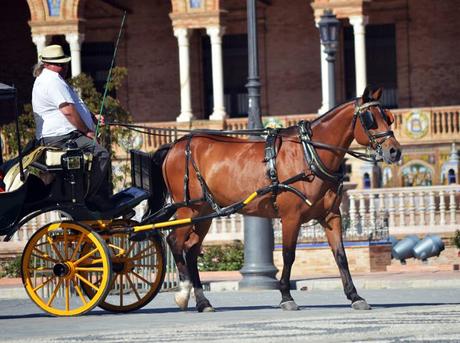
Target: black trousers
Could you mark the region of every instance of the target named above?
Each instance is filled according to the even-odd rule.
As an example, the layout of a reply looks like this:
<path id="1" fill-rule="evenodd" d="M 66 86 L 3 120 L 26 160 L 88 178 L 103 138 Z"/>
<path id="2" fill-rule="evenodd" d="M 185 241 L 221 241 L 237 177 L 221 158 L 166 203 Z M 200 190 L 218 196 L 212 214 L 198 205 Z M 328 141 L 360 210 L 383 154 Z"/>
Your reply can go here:
<path id="1" fill-rule="evenodd" d="M 108 151 L 103 147 L 78 131 L 74 131 L 66 135 L 50 137 L 45 137 L 39 140 L 40 145 L 55 147 L 65 149 L 66 141 L 73 140 L 84 153 L 92 153 L 93 157 L 89 192 L 86 200 L 93 200 L 97 201 L 100 199 L 106 199 L 109 195 L 109 185 L 108 175 L 109 159 L 110 157 Z"/>

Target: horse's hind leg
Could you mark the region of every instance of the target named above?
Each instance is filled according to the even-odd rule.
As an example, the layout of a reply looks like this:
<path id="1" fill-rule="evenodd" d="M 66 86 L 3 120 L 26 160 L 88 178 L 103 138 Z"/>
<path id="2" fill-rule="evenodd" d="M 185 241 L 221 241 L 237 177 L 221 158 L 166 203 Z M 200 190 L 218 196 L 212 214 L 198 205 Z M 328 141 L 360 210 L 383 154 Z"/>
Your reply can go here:
<path id="1" fill-rule="evenodd" d="M 322 224 L 326 231 L 326 235 L 331 248 L 340 273 L 345 293 L 347 297 L 352 303 L 352 308 L 358 310 L 369 310 L 371 308 L 365 300 L 359 296 L 353 283 L 349 269 L 345 250 L 343 245 L 342 232 L 341 216 L 337 214 L 332 214 Z"/>
<path id="2" fill-rule="evenodd" d="M 295 252 L 300 224 L 300 220 L 290 220 L 286 218 L 282 218 L 283 258 L 283 268 L 280 280 L 280 290 L 282 298 L 280 306 L 283 310 L 298 310 L 299 308 L 292 297 L 290 291 L 290 283 L 291 271 L 295 258 Z"/>
<path id="3" fill-rule="evenodd" d="M 214 309 L 204 294 L 203 289 L 198 270 L 197 259 L 200 253 L 201 246 L 204 238 L 208 231 L 211 224 L 211 220 L 210 220 L 195 225 L 195 232 L 191 235 L 197 235 L 197 237 L 191 237 L 192 239 L 191 246 L 188 247 L 186 254 L 186 260 L 189 273 L 193 285 L 196 302 L 196 307 L 198 312 L 214 312 Z M 196 241 L 198 238 L 198 242 Z"/>

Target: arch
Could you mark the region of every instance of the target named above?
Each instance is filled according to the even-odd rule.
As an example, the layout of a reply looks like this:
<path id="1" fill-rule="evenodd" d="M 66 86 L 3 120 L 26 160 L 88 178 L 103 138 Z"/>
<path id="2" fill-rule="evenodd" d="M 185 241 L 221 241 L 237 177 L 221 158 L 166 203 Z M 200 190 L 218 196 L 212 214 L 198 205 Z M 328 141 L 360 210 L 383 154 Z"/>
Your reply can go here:
<path id="1" fill-rule="evenodd" d="M 407 186 L 432 185 L 435 173 L 433 166 L 426 162 L 421 160 L 412 160 L 401 167 L 398 173 L 402 180 L 402 186 Z"/>
<path id="2" fill-rule="evenodd" d="M 38 21 L 45 21 L 47 16 L 47 7 L 45 7 L 43 0 L 27 0 L 27 2 L 30 12 L 30 20 L 31 22 Z"/>
<path id="3" fill-rule="evenodd" d="M 452 184 L 456 183 L 456 175 L 455 170 L 451 168 L 451 169 L 448 170 L 447 178 L 448 184 Z"/>
<path id="4" fill-rule="evenodd" d="M 367 172 L 365 172 L 363 176 L 363 188 L 366 189 L 370 189 L 371 187 L 371 181 L 370 174 Z"/>

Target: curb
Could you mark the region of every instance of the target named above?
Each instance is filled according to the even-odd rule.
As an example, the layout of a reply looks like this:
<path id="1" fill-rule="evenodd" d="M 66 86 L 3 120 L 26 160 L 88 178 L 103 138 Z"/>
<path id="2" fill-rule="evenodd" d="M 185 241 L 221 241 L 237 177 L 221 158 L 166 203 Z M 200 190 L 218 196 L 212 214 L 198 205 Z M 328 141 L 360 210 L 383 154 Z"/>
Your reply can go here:
<path id="1" fill-rule="evenodd" d="M 381 280 L 357 279 L 353 280 L 356 288 L 361 289 L 369 289 L 371 290 L 386 289 L 428 288 L 460 288 L 460 278 L 442 279 L 422 279 L 400 280 L 385 280 L 383 277 Z M 291 281 L 291 289 L 304 291 L 309 290 L 342 290 L 343 287 L 341 279 L 313 279 L 311 280 L 301 280 Z M 239 287 L 239 281 L 211 281 L 202 283 L 205 291 L 217 292 L 230 291 L 238 291 Z"/>
<path id="2" fill-rule="evenodd" d="M 367 289 L 371 290 L 386 289 L 435 288 L 460 288 L 460 278 L 453 278 L 435 279 L 425 278 L 405 280 L 388 280 L 383 277 L 379 280 L 373 279 L 363 279 L 355 278 L 354 283 L 357 289 Z M 291 282 L 291 289 L 304 291 L 319 290 L 325 291 L 332 290 L 343 290 L 341 279 L 336 278 L 329 279 L 295 280 Z M 205 291 L 216 292 L 239 291 L 239 281 L 203 281 L 203 287 Z M 29 298 L 25 290 L 22 286 L 0 287 L 0 300 L 11 299 L 27 299 Z"/>

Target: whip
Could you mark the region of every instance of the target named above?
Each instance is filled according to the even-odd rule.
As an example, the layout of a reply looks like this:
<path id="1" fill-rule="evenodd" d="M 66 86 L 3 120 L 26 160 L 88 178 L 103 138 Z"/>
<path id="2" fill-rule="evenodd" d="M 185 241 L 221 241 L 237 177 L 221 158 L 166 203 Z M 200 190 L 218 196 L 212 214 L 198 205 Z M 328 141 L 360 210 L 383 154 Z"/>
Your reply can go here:
<path id="1" fill-rule="evenodd" d="M 96 142 L 100 125 L 101 117 L 103 112 L 105 101 L 107 95 L 108 89 L 108 85 L 110 81 L 113 67 L 117 53 L 118 47 L 122 33 L 126 16 L 126 11 L 124 11 L 124 12 L 121 24 L 116 43 L 112 59 L 111 64 L 108 75 L 107 76 L 106 82 L 100 109 L 99 111 L 99 115 L 96 126 L 94 139 L 93 140 L 95 146 Z"/>

